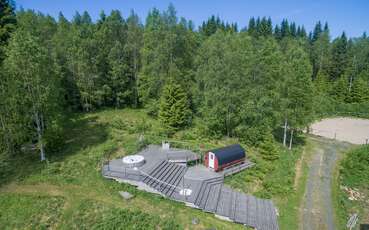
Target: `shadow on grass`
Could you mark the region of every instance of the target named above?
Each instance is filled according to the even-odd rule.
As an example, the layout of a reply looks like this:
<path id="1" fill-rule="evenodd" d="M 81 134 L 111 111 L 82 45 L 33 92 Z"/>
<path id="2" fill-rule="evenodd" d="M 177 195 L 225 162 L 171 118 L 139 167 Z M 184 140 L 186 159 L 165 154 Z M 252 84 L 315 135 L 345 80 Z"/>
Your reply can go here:
<path id="1" fill-rule="evenodd" d="M 49 150 L 46 152 L 47 162 L 39 162 L 40 160 L 39 151 L 27 152 L 28 153 L 20 152 L 0 160 L 3 162 L 0 166 L 0 187 L 5 184 L 15 181 L 21 181 L 33 174 L 42 172 L 41 171 L 46 167 L 48 162 L 61 162 L 67 157 L 78 153 L 82 150 L 86 148 L 101 144 L 107 140 L 108 134 L 106 125 L 97 121 L 98 117 L 96 116 L 86 116 L 83 114 L 74 114 L 68 119 L 66 121 L 63 133 L 60 149 L 56 151 Z"/>
<path id="2" fill-rule="evenodd" d="M 64 158 L 77 153 L 82 150 L 86 148 L 95 146 L 100 144 L 106 141 L 108 137 L 107 125 L 98 121 L 98 116 L 85 116 L 82 114 L 77 114 L 70 117 L 68 124 L 66 124 L 63 137 L 64 141 L 63 145 L 60 151 L 54 152 L 53 151 L 49 157 L 49 160 L 54 161 L 59 161 L 64 159 Z"/>
<path id="3" fill-rule="evenodd" d="M 301 146 L 304 146 L 306 143 L 305 138 L 302 132 L 295 132 L 293 136 L 293 143 L 292 141 L 293 147 Z M 278 143 L 283 144 L 284 129 L 283 128 L 279 128 L 273 131 L 273 135 Z M 287 145 L 289 145 L 290 139 L 290 132 L 287 132 Z"/>

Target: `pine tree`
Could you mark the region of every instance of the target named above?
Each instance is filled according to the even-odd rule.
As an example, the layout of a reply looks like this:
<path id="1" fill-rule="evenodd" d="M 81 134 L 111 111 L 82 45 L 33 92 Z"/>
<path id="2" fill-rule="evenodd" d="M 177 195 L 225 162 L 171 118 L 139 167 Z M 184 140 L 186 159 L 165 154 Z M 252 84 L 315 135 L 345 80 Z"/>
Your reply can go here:
<path id="1" fill-rule="evenodd" d="M 189 107 L 189 103 L 187 95 L 183 89 L 179 84 L 170 81 L 164 88 L 161 95 L 159 113 L 159 118 L 163 125 L 170 131 L 176 130 L 189 124 L 190 118 L 191 113 Z"/>
<path id="2" fill-rule="evenodd" d="M 141 50 L 142 62 L 142 67 L 140 72 L 139 89 L 140 100 L 145 106 L 152 107 L 154 112 L 157 109 L 151 105 L 155 105 L 160 96 L 160 91 L 170 78 L 174 78 L 175 80 L 189 91 L 193 80 L 189 74 L 192 70 L 193 66 L 193 56 L 197 45 L 196 40 L 197 39 L 193 32 L 180 24 L 172 26 L 166 23 L 163 14 L 150 12 L 146 22 L 146 25 L 143 37 L 143 46 Z M 219 18 L 212 17 L 209 23 L 215 23 L 214 26 L 221 25 L 221 22 Z M 176 74 L 171 76 L 170 71 L 175 70 Z"/>
<path id="3" fill-rule="evenodd" d="M 321 72 L 319 72 L 319 73 L 315 79 L 313 83 L 317 93 L 321 95 L 326 95 L 328 94 L 330 90 L 329 88 L 330 84 L 328 76 Z"/>
<path id="4" fill-rule="evenodd" d="M 368 82 L 363 79 L 364 78 L 358 77 L 353 83 L 352 92 L 351 90 L 350 95 L 349 102 L 358 103 L 360 103 L 368 101 L 369 97 L 369 86 Z"/>
<path id="5" fill-rule="evenodd" d="M 297 36 L 296 25 L 293 21 L 290 25 L 290 33 L 292 37 L 296 37 Z"/>
<path id="6" fill-rule="evenodd" d="M 21 136 L 22 134 L 18 128 L 20 124 L 20 120 L 18 116 L 14 116 L 11 109 L 12 105 L 11 99 L 8 94 L 9 92 L 8 81 L 12 81 L 4 72 L 2 64 L 3 60 L 5 57 L 5 53 L 4 51 L 10 37 L 10 34 L 15 30 L 16 20 L 14 9 L 14 7 L 9 0 L 0 0 L 0 153 L 8 153 L 13 152 L 13 145 L 17 138 L 14 136 Z"/>
<path id="7" fill-rule="evenodd" d="M 343 32 L 341 36 L 333 41 L 330 62 L 331 63 L 330 68 L 330 75 L 331 79 L 336 80 L 334 79 L 339 79 L 344 73 L 348 64 L 348 41 L 345 33 Z"/>
<path id="8" fill-rule="evenodd" d="M 333 96 L 333 98 L 340 102 L 344 102 L 347 101 L 348 97 L 348 82 L 345 76 L 341 76 L 338 80 L 335 81 L 330 93 L 331 96 Z"/>
<path id="9" fill-rule="evenodd" d="M 281 32 L 282 38 L 283 38 L 287 37 L 291 35 L 290 31 L 290 27 L 287 19 L 283 19 L 281 23 Z"/>
<path id="10" fill-rule="evenodd" d="M 91 24 L 92 22 L 92 20 L 88 12 L 86 11 L 84 11 L 81 17 L 81 23 L 84 24 Z"/>
<path id="11" fill-rule="evenodd" d="M 276 25 L 274 29 L 274 36 L 277 40 L 281 40 L 282 39 L 282 35 L 279 25 Z"/>
<path id="12" fill-rule="evenodd" d="M 313 80 L 316 78 L 320 71 L 324 72 L 321 74 L 329 74 L 330 54 L 329 55 L 330 43 L 329 31 L 325 26 L 325 28 L 324 32 L 316 32 L 319 31 L 319 25 L 318 25 L 314 33 L 318 33 L 318 35 L 313 36 L 317 36 L 312 43 L 310 52 L 310 56 L 313 70 L 312 74 L 312 78 Z"/>
<path id="13" fill-rule="evenodd" d="M 254 17 L 253 17 L 251 18 L 250 18 L 247 29 L 248 34 L 252 36 L 254 36 L 256 33 L 256 22 Z"/>
<path id="14" fill-rule="evenodd" d="M 260 152 L 260 154 L 264 160 L 270 161 L 274 161 L 278 159 L 279 157 L 279 152 L 278 148 L 275 143 L 273 136 L 269 132 L 259 146 Z"/>
<path id="15" fill-rule="evenodd" d="M 322 29 L 321 23 L 322 22 L 318 21 L 315 26 L 313 31 L 312 38 L 312 42 L 315 42 L 319 37 L 323 30 Z"/>
<path id="16" fill-rule="evenodd" d="M 129 56 L 129 62 L 130 72 L 133 76 L 133 80 L 131 85 L 132 89 L 132 101 L 133 107 L 138 107 L 139 103 L 138 85 L 139 77 L 139 73 L 141 66 L 141 55 L 140 51 L 143 45 L 143 27 L 141 23 L 137 14 L 133 11 L 131 11 L 130 15 L 127 20 L 127 41 L 125 45 L 125 50 Z"/>
<path id="17" fill-rule="evenodd" d="M 260 20 L 258 17 L 256 31 L 257 36 L 271 36 L 273 32 L 271 19 L 270 18 L 266 19 L 266 17 L 264 17 Z"/>
<path id="18" fill-rule="evenodd" d="M 305 30 L 304 26 L 298 26 L 297 29 L 296 33 L 296 37 L 300 38 L 304 38 L 304 40 L 307 36 L 306 30 Z"/>
<path id="19" fill-rule="evenodd" d="M 0 0 L 0 64 L 3 58 L 3 49 L 5 46 L 9 38 L 11 33 L 15 30 L 16 21 L 15 12 L 15 7 L 10 0 Z"/>

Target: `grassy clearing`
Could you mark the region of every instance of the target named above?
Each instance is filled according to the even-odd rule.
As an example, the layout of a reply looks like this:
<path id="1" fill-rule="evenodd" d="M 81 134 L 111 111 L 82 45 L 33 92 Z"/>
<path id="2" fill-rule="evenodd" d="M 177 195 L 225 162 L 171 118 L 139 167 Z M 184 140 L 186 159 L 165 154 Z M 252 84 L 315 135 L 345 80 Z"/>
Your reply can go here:
<path id="1" fill-rule="evenodd" d="M 63 150 L 48 155 L 48 163 L 39 163 L 37 153 L 16 157 L 8 164 L 13 167 L 8 167 L 6 181 L 1 181 L 5 184 L 0 188 L 1 194 L 0 199 L 8 199 L 6 203 L 0 201 L 0 210 L 5 210 L 11 206 L 14 214 L 0 215 L 0 226 L 15 226 L 15 228 L 29 228 L 27 220 L 34 220 L 34 226 L 50 226 L 61 229 L 124 229 L 190 229 L 203 229 L 215 227 L 219 229 L 245 229 L 242 225 L 222 221 L 209 214 L 186 207 L 180 203 L 168 200 L 158 196 L 136 190 L 133 186 L 118 183 L 102 178 L 100 170 L 103 161 L 133 153 L 143 145 L 138 141 L 142 136 L 145 143 L 159 143 L 164 139 L 164 132 L 157 121 L 147 116 L 143 110 L 124 109 L 126 110 L 107 110 L 89 114 L 76 115 L 71 118 L 68 128 Z M 295 164 L 301 155 L 302 148 L 298 147 L 293 152 L 281 150 L 281 157 L 272 165 L 261 159 L 256 149 L 250 148 L 250 157 L 257 163 L 256 167 L 227 178 L 226 182 L 238 190 L 254 194 L 260 197 L 272 197 L 279 209 L 281 229 L 294 229 L 297 224 L 297 210 L 299 195 L 299 190 L 294 188 Z M 191 128 L 175 134 L 170 140 L 175 146 L 187 148 L 198 151 L 238 142 L 234 139 L 211 140 L 203 137 L 196 128 Z M 133 199 L 125 202 L 118 194 L 122 189 L 136 195 Z M 201 222 L 197 225 L 192 225 L 191 221 L 196 216 Z M 53 199 L 60 199 L 60 205 L 53 207 Z M 22 210 L 23 215 L 15 215 L 18 209 Z M 32 202 L 38 197 L 45 197 L 38 202 Z M 33 218 L 36 216 L 45 217 L 43 218 Z M 24 202 L 17 202 L 18 198 Z M 47 207 L 53 210 L 49 212 Z"/>
<path id="2" fill-rule="evenodd" d="M 51 197 L 49 196 L 27 195 L 11 194 L 0 194 L 0 229 L 42 229 L 53 228 L 57 224 L 59 219 L 61 216 L 64 203 L 64 198 L 56 196 Z"/>
<path id="3" fill-rule="evenodd" d="M 351 214 L 357 213 L 359 216 L 359 223 L 369 223 L 369 151 L 369 146 L 361 146 L 346 153 L 344 158 L 340 162 L 339 166 L 336 168 L 332 188 L 333 186 L 333 196 L 336 213 L 336 220 L 341 229 L 345 229 L 346 223 Z M 349 197 L 354 197 L 349 194 L 345 188 L 359 192 L 360 197 L 354 195 L 357 200 L 350 200 Z M 356 229 L 359 229 L 358 224 Z"/>
<path id="4" fill-rule="evenodd" d="M 298 229 L 299 207 L 304 194 L 308 168 L 307 161 L 311 152 L 311 143 L 308 143 L 306 147 L 299 146 L 292 151 L 289 151 L 281 148 L 279 149 L 280 155 L 279 159 L 272 163 L 267 161 L 262 160 L 258 154 L 256 149 L 249 149 L 249 155 L 256 164 L 255 167 L 232 176 L 228 177 L 225 182 L 235 188 L 246 193 L 251 193 L 259 197 L 267 198 L 271 198 L 278 208 L 279 216 L 279 225 L 281 229 Z M 297 166 L 297 161 L 300 164 Z"/>

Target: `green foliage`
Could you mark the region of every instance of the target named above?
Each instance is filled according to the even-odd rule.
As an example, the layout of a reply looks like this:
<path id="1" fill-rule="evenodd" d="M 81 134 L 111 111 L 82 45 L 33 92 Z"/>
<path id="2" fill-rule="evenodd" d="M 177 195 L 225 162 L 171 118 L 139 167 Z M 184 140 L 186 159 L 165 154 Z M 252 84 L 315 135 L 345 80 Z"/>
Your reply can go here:
<path id="1" fill-rule="evenodd" d="M 369 169 L 369 146 L 363 146 L 348 153 L 345 159 L 341 163 L 341 168 L 340 173 L 341 177 L 341 181 L 343 185 L 351 187 L 361 187 L 369 189 L 369 183 L 368 185 L 369 177 L 368 171 Z"/>
<path id="2" fill-rule="evenodd" d="M 284 150 L 280 150 L 280 158 L 274 162 L 272 166 L 273 170 L 266 174 L 265 178 L 263 182 L 263 189 L 259 191 L 261 196 L 269 198 L 277 196 L 280 197 L 286 196 L 293 193 L 294 189 L 295 167 L 296 162 L 299 158 L 301 153 L 300 154 L 301 149 L 298 149 L 291 152 Z"/>
<path id="3" fill-rule="evenodd" d="M 338 79 L 343 75 L 348 64 L 348 42 L 345 33 L 343 33 L 340 37 L 334 40 L 332 44 L 330 67 L 330 71 L 329 69 L 331 79 Z"/>
<path id="4" fill-rule="evenodd" d="M 367 81 L 362 78 L 357 78 L 353 83 L 352 89 L 346 101 L 353 103 L 359 103 L 368 102 L 369 100 L 369 85 Z"/>
<path id="5" fill-rule="evenodd" d="M 363 145 L 365 146 L 358 147 L 345 153 L 346 154 L 343 160 L 340 162 L 338 174 L 334 182 L 334 190 L 335 199 L 336 215 L 338 220 L 341 225 L 345 226 L 350 215 L 357 213 L 359 217 L 365 218 L 369 213 L 369 208 L 366 201 L 366 198 L 369 194 L 369 183 L 368 185 L 369 177 L 368 173 L 369 167 L 369 145 Z M 361 198 L 357 200 L 353 200 L 349 198 L 350 194 L 343 188 L 349 188 L 360 194 Z"/>
<path id="6" fill-rule="evenodd" d="M 208 20 L 203 22 L 201 26 L 199 28 L 199 32 L 203 35 L 208 37 L 216 33 L 218 30 L 226 32 L 237 32 L 237 24 L 231 23 L 233 24 L 226 23 L 219 18 L 219 16 L 215 17 L 213 14 Z"/>
<path id="7" fill-rule="evenodd" d="M 284 101 L 285 105 L 285 115 L 288 120 L 288 125 L 292 128 L 303 128 L 307 126 L 313 119 L 313 84 L 311 80 L 311 66 L 309 62 L 308 56 L 303 49 L 299 47 L 297 42 L 291 40 L 286 47 L 286 62 L 287 74 L 284 91 L 285 95 Z"/>
<path id="8" fill-rule="evenodd" d="M 39 162 L 35 156 L 30 154 L 13 156 L 8 165 L 7 182 L 12 182 L 10 186 L 2 185 L 0 197 L 0 213 L 6 213 L 1 217 L 7 217 L 6 221 L 0 221 L 0 225 L 4 223 L 17 223 L 16 228 L 28 228 L 30 222 L 36 228 L 41 225 L 36 223 L 41 215 L 43 223 L 50 219 L 54 220 L 50 226 L 54 228 L 82 229 L 97 228 L 96 226 L 107 229 L 121 228 L 148 229 L 189 229 L 193 227 L 191 221 L 194 216 L 200 219 L 200 226 L 207 228 L 215 227 L 223 229 L 243 229 L 242 225 L 222 221 L 207 213 L 201 212 L 195 209 L 187 208 L 182 204 L 145 192 L 137 190 L 134 186 L 105 179 L 101 175 L 101 165 L 105 160 L 136 153 L 140 146 L 136 144 L 143 129 L 145 142 L 159 144 L 164 138 L 158 134 L 162 125 L 159 121 L 148 116 L 143 109 L 107 109 L 102 111 L 85 114 L 73 114 L 66 123 L 68 134 L 64 143 L 64 148 L 57 153 L 49 156 L 47 164 Z M 187 141 L 183 139 L 178 135 L 174 135 L 172 140 L 198 151 L 200 144 L 207 150 L 227 144 L 229 140 L 218 142 L 202 139 Z M 45 206 L 55 207 L 57 204 L 38 205 L 43 201 L 42 197 L 52 198 L 50 202 L 63 196 L 63 202 L 59 208 L 43 210 Z M 123 200 L 117 192 L 126 191 L 136 196 L 127 202 Z M 7 201 L 9 196 L 16 196 L 18 199 L 12 199 L 12 204 L 2 201 L 1 196 Z M 0 171 L 0 178 L 4 175 L 4 171 Z M 148 128 L 142 128 L 142 122 Z M 13 205 L 15 210 L 7 208 Z M 118 123 L 123 125 L 113 125 Z M 27 197 L 22 199 L 17 197 Z M 137 222 L 138 218 L 143 218 Z M 36 219 L 32 222 L 32 218 Z"/>
<path id="9" fill-rule="evenodd" d="M 37 196 L 31 195 L 5 194 L 1 194 L 0 197 L 1 208 L 0 211 L 0 229 L 21 229 L 25 228 L 36 229 L 47 229 L 55 225 L 59 219 L 62 213 L 62 209 L 64 204 L 64 199 L 60 197 Z"/>
<path id="10" fill-rule="evenodd" d="M 6 45 L 11 33 L 15 30 L 16 22 L 15 12 L 15 7 L 12 2 L 13 1 L 7 0 L 1 0 L 0 3 L 0 63 L 1 63 L 4 57 L 4 51 L 3 49 L 5 45 Z"/>
<path id="11" fill-rule="evenodd" d="M 11 129 L 11 122 L 15 122 L 18 129 L 13 131 L 23 134 L 28 142 L 35 142 L 37 138 L 38 147 L 41 152 L 41 158 L 43 161 L 44 147 L 46 142 L 44 134 L 47 129 L 59 128 L 56 121 L 60 115 L 59 104 L 60 97 L 59 90 L 60 88 L 58 74 L 55 69 L 57 69 L 54 60 L 49 54 L 47 50 L 39 39 L 26 31 L 19 29 L 14 33 L 7 50 L 7 57 L 4 61 L 4 64 L 7 77 L 7 90 L 8 99 L 7 108 L 14 114 L 18 115 L 17 120 L 11 119 L 4 123 L 10 123 L 9 129 Z M 19 146 L 23 142 L 16 142 Z"/>
<path id="12" fill-rule="evenodd" d="M 189 102 L 186 94 L 184 91 L 182 86 L 173 82 L 169 82 L 164 88 L 161 96 L 159 112 L 159 118 L 163 125 L 169 130 L 174 129 L 174 130 L 185 126 L 190 123 L 190 117 L 191 113 L 189 107 Z"/>
<path id="13" fill-rule="evenodd" d="M 334 84 L 332 88 L 330 93 L 333 97 L 336 100 L 340 102 L 344 102 L 347 100 L 349 91 L 348 90 L 348 86 L 349 84 L 346 78 L 347 77 L 340 77 Z"/>
<path id="14" fill-rule="evenodd" d="M 189 111 L 204 120 L 199 128 L 205 136 L 221 137 L 225 135 L 239 138 L 249 144 L 259 144 L 268 133 L 277 129 L 287 120 L 289 130 L 302 128 L 311 122 L 313 113 L 318 114 L 329 113 L 339 103 L 350 104 L 367 102 L 369 64 L 368 60 L 369 48 L 369 39 L 365 36 L 348 40 L 344 34 L 331 42 L 328 25 L 318 22 L 308 40 L 304 27 L 285 19 L 273 29 L 272 20 L 267 17 L 251 18 L 248 27 L 239 32 L 236 24 L 223 22 L 219 17 L 211 16 L 196 32 L 191 21 L 177 17 L 175 7 L 171 4 L 165 12 L 153 9 L 149 12 L 144 26 L 133 10 L 126 19 L 117 9 L 108 14 L 102 13 L 100 19 L 94 23 L 87 12 L 77 13 L 70 22 L 60 12 L 58 20 L 46 15 L 29 10 L 20 10 L 16 16 L 18 29 L 30 34 L 47 54 L 57 76 L 57 91 L 60 96 L 55 104 L 67 111 L 90 111 L 106 107 L 136 107 L 143 106 L 150 115 L 157 116 L 160 108 L 160 98 L 166 85 L 173 80 L 181 86 L 187 97 Z M 11 90 L 6 80 L 2 76 L 1 89 L 3 103 L 9 103 L 1 113 L 1 130 L 2 142 L 11 150 L 15 143 L 25 143 L 30 135 L 19 128 L 24 122 L 19 113 L 10 110 L 10 99 L 6 99 L 7 92 Z M 15 19 L 11 6 L 5 1 L 7 6 L 1 22 L 4 28 L 14 28 Z M 56 143 L 59 135 L 47 135 L 50 143 Z M 60 130 L 60 122 L 54 122 L 52 126 Z M 5 32 L 9 38 L 11 29 Z M 11 133 L 8 138 L 3 133 Z M 314 86 L 310 83 L 313 78 Z"/>
<path id="15" fill-rule="evenodd" d="M 175 219 L 162 219 L 155 215 L 148 214 L 141 211 L 132 211 L 125 209 L 114 208 L 87 200 L 80 204 L 78 210 L 69 221 L 68 225 L 74 228 L 83 229 L 128 229 L 132 230 L 157 229 L 181 229 L 179 225 L 175 223 Z"/>
<path id="16" fill-rule="evenodd" d="M 260 147 L 260 153 L 263 159 L 269 161 L 273 161 L 278 159 L 279 157 L 279 150 L 275 143 L 272 135 L 270 134 L 265 137 L 264 141 L 260 144 L 259 149 Z"/>
<path id="17" fill-rule="evenodd" d="M 142 68 L 140 72 L 139 91 L 140 99 L 143 104 L 151 103 L 151 101 L 159 99 L 164 85 L 171 79 L 173 79 L 184 87 L 185 91 L 189 91 L 192 85 L 192 81 L 190 71 L 193 71 L 192 59 L 197 45 L 197 39 L 193 31 L 189 27 L 189 23 L 184 20 L 178 21 L 175 10 L 172 6 L 162 13 L 155 9 L 152 10 L 147 17 L 145 30 L 143 37 L 143 46 L 141 50 L 142 60 Z"/>

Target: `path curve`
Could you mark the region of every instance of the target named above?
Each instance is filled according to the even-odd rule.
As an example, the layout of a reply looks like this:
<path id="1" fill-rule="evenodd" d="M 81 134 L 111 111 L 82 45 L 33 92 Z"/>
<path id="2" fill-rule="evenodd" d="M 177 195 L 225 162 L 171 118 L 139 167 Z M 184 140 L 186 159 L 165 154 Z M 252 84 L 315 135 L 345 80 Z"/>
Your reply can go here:
<path id="1" fill-rule="evenodd" d="M 309 136 L 308 140 L 313 146 L 309 155 L 310 159 L 307 161 L 309 169 L 308 173 L 304 197 L 300 207 L 300 229 L 307 230 L 314 230 L 327 229 L 332 230 L 336 229 L 334 218 L 334 211 L 332 201 L 332 193 L 331 188 L 333 175 L 337 162 L 348 149 L 354 144 L 365 144 L 369 138 L 369 120 L 363 119 L 339 117 L 341 118 L 328 118 L 314 123 L 311 127 L 309 132 L 316 136 Z"/>

